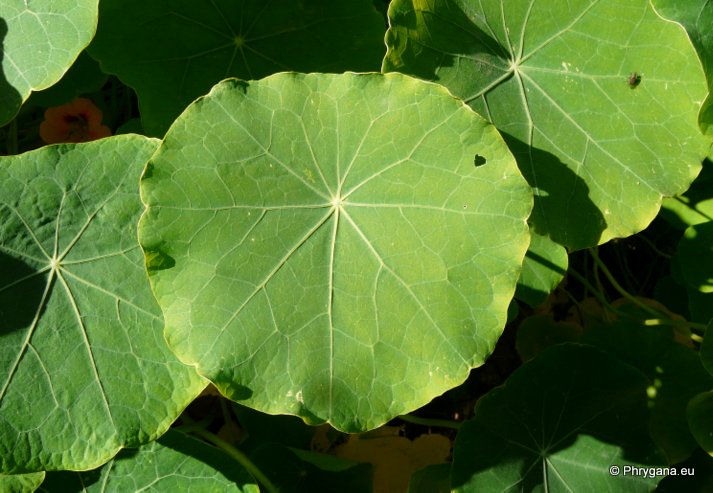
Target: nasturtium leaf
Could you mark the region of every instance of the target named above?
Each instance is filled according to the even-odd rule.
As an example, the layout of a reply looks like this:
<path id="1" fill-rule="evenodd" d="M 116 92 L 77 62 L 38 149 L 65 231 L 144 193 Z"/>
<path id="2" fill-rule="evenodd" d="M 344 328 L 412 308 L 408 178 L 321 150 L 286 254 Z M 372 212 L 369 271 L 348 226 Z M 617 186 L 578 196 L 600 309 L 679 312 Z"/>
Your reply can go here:
<path id="1" fill-rule="evenodd" d="M 48 473 L 40 491 L 51 493 L 63 491 L 80 491 L 88 493 L 105 492 L 129 492 L 152 491 L 160 492 L 259 493 L 259 487 L 243 467 L 220 450 L 187 436 L 180 432 L 170 430 L 159 439 L 135 450 L 125 449 L 100 469 L 84 472 L 73 472 L 65 471 Z"/>
<path id="2" fill-rule="evenodd" d="M 707 0 L 653 0 L 653 5 L 662 16 L 680 23 L 684 26 L 690 38 L 698 53 L 707 77 L 709 90 L 713 88 L 713 33 L 711 29 L 713 22 L 713 5 Z M 701 124 L 707 134 L 713 136 L 713 102 L 710 93 L 703 106 L 700 117 Z"/>
<path id="3" fill-rule="evenodd" d="M 523 361 L 527 361 L 536 357 L 539 353 L 552 346 L 567 342 L 576 342 L 580 340 L 583 331 L 583 327 L 577 323 L 570 321 L 555 321 L 551 314 L 533 315 L 526 318 L 520 325 L 517 330 L 516 337 L 516 347 L 518 354 Z"/>
<path id="4" fill-rule="evenodd" d="M 0 4 L 0 126 L 12 119 L 31 91 L 45 89 L 57 82 L 72 64 L 79 54 L 89 43 L 95 33 L 97 22 L 98 0 L 3 0 Z"/>
<path id="5" fill-rule="evenodd" d="M 45 478 L 45 472 L 36 472 L 38 473 L 33 473 L 13 475 L 4 475 L 0 474 L 0 490 L 4 493 L 30 493 L 36 491 Z"/>
<path id="6" fill-rule="evenodd" d="M 194 0 L 101 0 L 100 19 L 96 37 L 89 49 L 91 55 L 99 60 L 104 70 L 117 76 L 137 91 L 144 129 L 152 135 L 163 135 L 172 122 L 191 101 L 208 92 L 213 85 L 226 78 L 258 79 L 274 73 L 288 70 L 310 72 L 378 71 L 385 52 L 383 40 L 386 28 L 383 16 L 376 9 L 371 0 L 351 0 L 347 2 L 330 0 L 297 1 L 293 0 L 218 0 L 206 2 L 197 8 Z"/>
<path id="7" fill-rule="evenodd" d="M 339 430 L 356 432 L 377 427 L 397 415 L 416 409 L 466 378 L 470 369 L 482 364 L 501 334 L 529 238 L 526 221 L 532 205 L 531 192 L 497 131 L 443 87 L 398 74 L 309 74 L 281 73 L 253 83 L 228 79 L 189 107 L 173 125 L 147 167 L 141 185 L 143 199 L 148 208 L 138 228 L 152 286 L 166 318 L 166 338 L 178 356 L 214 382 L 225 396 L 266 413 L 296 414 L 313 424 L 328 421 Z M 487 157 L 487 165 L 474 167 L 475 154 Z"/>
<path id="8" fill-rule="evenodd" d="M 688 227 L 706 222 L 713 221 L 713 162 L 707 159 L 703 163 L 701 172 L 690 187 L 684 194 L 664 199 L 660 216 L 677 229 L 684 230 Z"/>
<path id="9" fill-rule="evenodd" d="M 710 145 L 698 128 L 698 114 L 707 92 L 705 78 L 694 49 L 681 25 L 661 19 L 646 0 L 576 0 L 564 3 L 556 0 L 505 2 L 473 2 L 469 0 L 393 0 L 389 10 L 388 51 L 383 64 L 383 71 L 400 71 L 443 84 L 499 127 L 536 195 L 531 223 L 537 232 L 576 250 L 640 231 L 656 216 L 662 196 L 679 194 L 691 184 Z"/>
<path id="10" fill-rule="evenodd" d="M 531 242 L 524 260 L 522 272 L 516 290 L 516 298 L 526 303 L 532 307 L 536 307 L 545 302 L 549 294 L 557 287 L 564 277 L 568 266 L 568 256 L 566 250 L 546 236 L 538 234 L 530 228 Z"/>
<path id="11" fill-rule="evenodd" d="M 678 244 L 673 260 L 676 264 L 678 281 L 682 283 L 688 293 L 689 303 L 689 311 L 692 319 L 705 323 L 713 319 L 713 220 L 688 227 Z"/>
<path id="12" fill-rule="evenodd" d="M 173 356 L 162 337 L 163 321 L 146 278 L 144 259 L 136 237 L 136 224 L 142 211 L 138 185 L 143 166 L 157 145 L 157 140 L 136 136 L 122 136 L 80 145 L 49 146 L 17 156 L 0 158 L 0 358 L 0 471 L 7 473 L 63 469 L 85 469 L 100 466 L 125 446 L 136 446 L 159 436 L 203 387 L 206 382 Z"/>
<path id="13" fill-rule="evenodd" d="M 704 369 L 697 354 L 692 348 L 684 346 L 675 340 L 675 334 L 671 327 L 646 326 L 623 319 L 610 324 L 594 327 L 585 333 L 581 341 L 604 350 L 609 354 L 639 370 L 648 379 L 647 396 L 649 404 L 649 431 L 653 440 L 666 457 L 670 465 L 684 460 L 690 456 L 696 448 L 696 443 L 689 430 L 686 414 L 686 403 L 697 394 L 713 387 L 713 379 Z"/>
<path id="14" fill-rule="evenodd" d="M 624 475 L 613 479 L 610 466 L 652 467 L 661 465 L 646 431 L 646 381 L 639 371 L 591 347 L 572 344 L 566 344 L 550 348 L 515 371 L 502 387 L 498 387 L 478 400 L 473 419 L 463 424 L 455 442 L 451 486 L 456 492 L 504 491 L 647 492 L 652 490 L 659 478 Z"/>

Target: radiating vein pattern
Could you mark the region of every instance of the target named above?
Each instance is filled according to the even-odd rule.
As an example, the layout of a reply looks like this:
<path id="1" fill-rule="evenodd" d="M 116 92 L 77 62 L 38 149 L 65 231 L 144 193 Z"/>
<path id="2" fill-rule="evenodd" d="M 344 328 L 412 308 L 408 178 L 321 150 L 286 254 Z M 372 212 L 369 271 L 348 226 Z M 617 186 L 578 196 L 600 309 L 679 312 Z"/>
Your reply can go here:
<path id="1" fill-rule="evenodd" d="M 383 69 L 398 71 L 441 82 L 499 128 L 518 161 L 518 165 L 535 192 L 535 207 L 530 221 L 537 232 L 573 249 L 584 248 L 640 231 L 655 217 L 662 197 L 683 192 L 696 175 L 709 146 L 697 126 L 698 113 L 706 93 L 706 82 L 690 42 L 681 26 L 662 20 L 647 1 L 602 0 L 494 2 L 393 0 Z M 642 79 L 635 87 L 627 82 L 634 73 Z"/>
<path id="2" fill-rule="evenodd" d="M 176 116 L 195 98 L 204 94 L 217 82 L 231 76 L 251 80 L 279 72 L 292 70 L 306 72 L 378 71 L 384 52 L 383 40 L 384 30 L 383 17 L 376 11 L 371 0 L 352 0 L 347 3 L 324 0 L 297 2 L 290 0 L 211 0 L 196 10 L 193 0 L 160 0 L 147 3 L 141 0 L 104 0 L 100 5 L 100 19 L 112 19 L 101 25 L 91 48 L 92 55 L 101 60 L 104 69 L 117 74 L 137 91 L 142 108 L 142 119 L 146 130 L 162 135 Z M 116 50 L 117 43 L 121 43 L 122 50 Z"/>
<path id="3" fill-rule="evenodd" d="M 144 259 L 133 228 L 142 210 L 136 184 L 144 163 L 156 146 L 155 141 L 134 136 L 115 138 L 91 144 L 48 147 L 16 157 L 0 159 L 0 338 L 0 453 L 2 470 L 87 469 L 104 462 L 122 446 L 138 444 L 161 432 L 200 388 L 200 380 L 177 361 L 161 341 L 162 317 L 152 298 L 143 267 Z M 177 375 L 182 389 L 173 383 Z"/>
<path id="4" fill-rule="evenodd" d="M 227 396 L 268 412 L 297 414 L 314 423 L 328 421 L 342 430 L 356 431 L 375 427 L 398 414 L 416 408 L 457 383 L 487 357 L 499 335 L 528 240 L 526 222 L 532 195 L 496 130 L 441 87 L 397 74 L 336 75 L 287 73 L 252 82 L 226 80 L 193 105 L 177 121 L 148 166 L 141 183 L 146 210 L 139 227 L 140 242 L 146 254 L 151 282 L 166 319 L 166 337 L 178 356 L 214 382 Z M 472 163 L 474 154 L 487 156 L 488 165 L 477 168 Z"/>

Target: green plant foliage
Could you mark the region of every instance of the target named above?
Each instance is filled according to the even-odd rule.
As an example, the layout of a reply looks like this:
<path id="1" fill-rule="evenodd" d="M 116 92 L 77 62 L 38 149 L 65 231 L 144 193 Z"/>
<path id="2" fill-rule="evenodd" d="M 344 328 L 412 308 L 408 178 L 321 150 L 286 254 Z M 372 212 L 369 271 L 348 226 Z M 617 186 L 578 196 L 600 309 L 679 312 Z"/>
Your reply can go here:
<path id="1" fill-rule="evenodd" d="M 679 282 L 684 285 L 689 297 L 689 311 L 692 319 L 705 323 L 713 319 L 713 222 L 708 221 L 687 228 L 679 243 L 674 259 L 675 264 L 678 268 L 677 275 Z"/>
<path id="2" fill-rule="evenodd" d="M 0 475 L 0 491 L 7 493 L 29 493 L 36 491 L 45 478 L 45 473 L 43 472 L 18 475 Z"/>
<path id="3" fill-rule="evenodd" d="M 178 356 L 208 378 L 228 397 L 265 412 L 295 414 L 314 424 L 328 421 L 340 430 L 356 432 L 377 427 L 397 415 L 415 409 L 465 379 L 470 369 L 483 363 L 501 332 L 529 238 L 526 221 L 532 203 L 529 189 L 497 131 L 441 87 L 398 74 L 305 75 L 285 73 L 254 82 L 227 80 L 191 106 L 174 124 L 148 166 L 140 186 L 147 209 L 139 228 L 152 286 L 166 318 L 166 337 Z M 475 167 L 476 154 L 488 163 Z"/>
<path id="4" fill-rule="evenodd" d="M 688 227 L 706 222 L 713 221 L 713 163 L 708 159 L 703 162 L 702 171 L 687 191 L 682 195 L 664 199 L 662 204 L 661 217 L 680 230 L 684 230 Z"/>
<path id="5" fill-rule="evenodd" d="M 50 146 L 18 156 L 0 158 L 0 273 L 0 336 L 0 470 L 6 473 L 62 469 L 85 469 L 100 466 L 124 446 L 136 446 L 158 437 L 206 384 L 194 372 L 178 362 L 160 337 L 163 324 L 160 310 L 152 298 L 143 265 L 143 257 L 137 241 L 135 225 L 142 210 L 137 183 L 144 164 L 157 145 L 157 140 L 136 136 L 124 136 L 81 145 Z"/>
<path id="6" fill-rule="evenodd" d="M 0 492 L 114 491 L 296 493 L 498 491 L 707 493 L 713 490 L 713 200 L 713 2 L 706 0 L 75 0 L 0 0 Z M 43 141 L 93 139 L 114 132 L 97 142 L 43 146 Z M 53 109 L 80 97 L 92 100 Z"/>
<path id="7" fill-rule="evenodd" d="M 357 463 L 321 454 L 293 450 L 284 445 L 276 443 L 266 443 L 251 453 L 251 458 L 256 465 L 269 476 L 280 493 L 324 492 L 329 493 L 368 493 L 372 491 L 372 469 L 370 464 Z"/>
<path id="8" fill-rule="evenodd" d="M 648 382 L 647 393 L 649 408 L 649 431 L 653 440 L 666 457 L 669 464 L 675 464 L 688 458 L 696 448 L 696 443 L 688 428 L 686 413 L 686 404 L 698 393 L 713 387 L 713 379 L 703 368 L 697 355 L 692 349 L 675 342 L 671 328 L 667 327 L 647 327 L 623 320 L 614 323 L 593 328 L 586 333 L 581 341 L 595 346 L 637 369 L 646 377 Z"/>
<path id="9" fill-rule="evenodd" d="M 488 3 L 459 0 L 393 0 L 389 10 L 388 51 L 382 68 L 386 71 L 399 71 L 442 83 L 497 126 L 517 158 L 520 168 L 535 191 L 535 208 L 530 219 L 537 232 L 575 250 L 641 231 L 656 216 L 662 196 L 678 194 L 691 184 L 710 145 L 697 129 L 698 113 L 707 93 L 704 75 L 692 46 L 681 26 L 661 19 L 646 0 L 591 0 Z"/>
<path id="10" fill-rule="evenodd" d="M 100 61 L 104 70 L 117 75 L 137 92 L 141 108 L 143 127 L 152 135 L 163 135 L 172 122 L 191 101 L 207 92 L 214 84 L 227 77 L 258 79 L 274 73 L 290 70 L 309 72 L 378 71 L 385 50 L 383 40 L 385 29 L 384 20 L 369 0 L 351 0 L 347 2 L 324 0 L 297 2 L 293 0 L 215 0 L 198 9 L 193 0 L 102 0 L 100 7 L 100 21 L 97 34 L 89 52 Z"/>
<path id="11" fill-rule="evenodd" d="M 713 22 L 713 5 L 707 0 L 688 0 L 684 1 L 670 0 L 653 0 L 653 4 L 661 15 L 665 17 L 681 23 L 685 28 L 698 53 L 707 77 L 709 90 L 713 87 L 713 37 L 711 29 Z M 710 127 L 713 122 L 713 102 L 709 93 L 700 115 L 701 124 L 708 135 L 713 135 L 713 128 Z"/>
<path id="12" fill-rule="evenodd" d="M 421 469 L 413 474 L 409 483 L 409 488 L 408 493 L 450 493 L 450 476 L 451 464 L 435 464 Z"/>
<path id="13" fill-rule="evenodd" d="M 711 419 L 713 415 L 713 391 L 707 391 L 699 394 L 688 402 L 687 414 L 691 432 L 699 444 L 709 455 L 713 456 L 713 423 Z M 700 355 L 701 362 L 708 372 L 713 376 L 713 341 L 711 338 L 713 322 L 710 322 L 706 330 L 706 335 L 701 346 Z"/>
<path id="14" fill-rule="evenodd" d="M 44 89 L 56 83 L 70 67 L 79 54 L 89 43 L 95 32 L 97 21 L 98 0 L 3 0 L 0 5 L 0 124 L 4 124 L 11 120 L 32 91 Z"/>
<path id="15" fill-rule="evenodd" d="M 85 52 L 82 52 L 74 63 L 64 75 L 61 80 L 49 88 L 39 92 L 33 93 L 28 101 L 28 105 L 37 105 L 45 108 L 65 104 L 86 93 L 97 91 L 106 83 L 108 76 L 100 70 L 98 63 Z"/>
<path id="16" fill-rule="evenodd" d="M 568 257 L 566 251 L 546 236 L 540 235 L 530 228 L 531 242 L 526 255 L 516 292 L 516 298 L 533 307 L 541 305 L 562 280 L 568 267 Z"/>
<path id="17" fill-rule="evenodd" d="M 125 449 L 100 469 L 86 472 L 62 472 L 48 473 L 45 481 L 40 488 L 40 492 L 55 493 L 62 491 L 79 491 L 90 493 L 111 491 L 122 492 L 154 491 L 159 492 L 178 492 L 187 491 L 194 492 L 259 493 L 258 487 L 246 471 L 218 450 L 176 431 L 169 431 L 158 440 L 134 450 Z"/>
<path id="18" fill-rule="evenodd" d="M 634 465 L 640 467 L 661 466 L 646 430 L 645 378 L 635 369 L 591 347 L 567 344 L 551 348 L 513 373 L 504 385 L 483 396 L 477 403 L 474 418 L 463 425 L 456 440 L 451 485 L 457 492 L 494 491 L 515 491 L 638 492 L 651 491 L 659 478 L 646 478 L 628 475 L 612 478 L 610 466 Z"/>

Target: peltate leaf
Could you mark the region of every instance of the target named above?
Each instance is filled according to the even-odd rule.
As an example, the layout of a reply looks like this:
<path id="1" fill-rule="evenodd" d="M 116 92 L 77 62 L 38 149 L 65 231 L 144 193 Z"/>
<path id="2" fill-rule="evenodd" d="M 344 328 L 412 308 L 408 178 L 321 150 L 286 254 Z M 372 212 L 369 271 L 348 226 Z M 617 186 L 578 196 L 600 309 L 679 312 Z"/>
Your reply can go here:
<path id="1" fill-rule="evenodd" d="M 457 492 L 504 491 L 649 492 L 660 478 L 623 475 L 623 466 L 651 467 L 662 464 L 651 452 L 655 450 L 648 437 L 646 426 L 645 378 L 636 370 L 591 347 L 572 344 L 566 344 L 550 348 L 515 371 L 502 386 L 488 393 L 477 402 L 474 418 L 463 425 L 456 439 L 451 487 Z M 610 466 L 620 466 L 620 477 L 612 478 Z"/>
<path id="2" fill-rule="evenodd" d="M 89 50 L 107 72 L 116 74 L 138 94 L 143 126 L 152 135 L 163 135 L 171 123 L 192 100 L 208 92 L 214 84 L 228 77 L 255 79 L 286 70 L 311 72 L 378 71 L 385 51 L 383 40 L 385 29 L 384 20 L 369 0 L 351 0 L 347 3 L 328 0 L 297 1 L 293 0 L 218 0 L 207 2 L 198 9 L 193 0 L 102 0 L 100 7 L 100 21 L 96 37 Z"/>
<path id="3" fill-rule="evenodd" d="M 224 81 L 190 107 L 173 125 L 142 178 L 142 196 L 148 208 L 139 227 L 153 288 L 166 318 L 166 337 L 178 356 L 210 379 L 228 397 L 265 412 L 296 414 L 313 423 L 329 422 L 342 431 L 359 431 L 379 426 L 395 416 L 417 408 L 465 379 L 470 369 L 483 363 L 501 333 L 529 237 L 526 220 L 532 204 L 530 190 L 497 131 L 442 87 L 398 74 L 280 74 L 256 82 Z M 477 155 L 487 163 L 476 166 Z"/>
<path id="4" fill-rule="evenodd" d="M 681 25 L 661 19 L 646 0 L 576 0 L 564 3 L 556 0 L 507 2 L 473 2 L 469 0 L 393 0 L 389 10 L 388 51 L 382 68 L 386 71 L 399 71 L 442 83 L 497 126 L 515 154 L 521 170 L 535 191 L 535 207 L 531 221 L 537 232 L 576 250 L 641 231 L 655 216 L 663 196 L 679 194 L 691 184 L 710 145 L 698 128 L 698 114 L 707 93 L 705 77 L 693 47 Z"/>
<path id="5" fill-rule="evenodd" d="M 142 211 L 137 182 L 146 161 L 157 145 L 157 141 L 137 136 L 123 136 L 80 145 L 49 146 L 18 156 L 0 158 L 0 354 L 0 471 L 7 473 L 62 469 L 89 469 L 105 462 L 124 446 L 136 446 L 159 436 L 206 384 L 198 375 L 175 359 L 163 340 L 161 311 L 152 298 L 136 236 L 136 223 Z"/>
<path id="6" fill-rule="evenodd" d="M 98 0 L 3 0 L 0 5 L 0 126 L 12 119 L 21 105 L 28 97 L 31 91 L 45 89 L 57 82 L 72 64 L 82 50 L 87 46 L 94 35 L 97 23 Z"/>

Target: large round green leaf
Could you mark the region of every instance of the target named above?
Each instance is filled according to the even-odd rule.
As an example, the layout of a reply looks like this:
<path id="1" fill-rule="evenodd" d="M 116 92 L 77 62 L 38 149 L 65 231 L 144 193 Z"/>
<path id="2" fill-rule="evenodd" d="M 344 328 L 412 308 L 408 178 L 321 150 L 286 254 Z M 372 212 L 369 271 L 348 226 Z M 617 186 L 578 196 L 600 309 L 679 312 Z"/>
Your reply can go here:
<path id="1" fill-rule="evenodd" d="M 647 435 L 646 380 L 637 370 L 591 347 L 570 344 L 550 348 L 514 372 L 503 386 L 491 391 L 478 401 L 474 418 L 462 426 L 455 443 L 451 487 L 458 492 L 550 491 L 555 492 L 650 492 L 661 477 L 655 477 L 655 466 L 663 465 Z M 624 466 L 646 468 L 649 476 L 627 474 Z"/>
<path id="2" fill-rule="evenodd" d="M 535 191 L 535 207 L 531 221 L 537 232 L 571 248 L 583 248 L 641 231 L 655 216 L 663 196 L 683 192 L 696 175 L 709 146 L 698 127 L 698 112 L 707 93 L 705 78 L 695 51 L 681 25 L 660 19 L 647 0 L 575 0 L 564 3 L 556 0 L 505 2 L 475 2 L 468 0 L 393 0 L 389 12 L 391 26 L 387 34 L 388 51 L 383 66 L 385 71 L 400 71 L 442 83 L 497 126 L 515 154 L 521 170 Z"/>
<path id="3" fill-rule="evenodd" d="M 162 338 L 163 325 L 160 310 L 152 297 L 136 235 L 136 223 L 142 211 L 137 182 L 146 161 L 157 145 L 157 141 L 136 136 L 123 136 L 81 145 L 50 146 L 15 157 L 0 158 L 0 373 L 0 471 L 7 473 L 59 469 L 85 469 L 101 465 L 123 446 L 135 446 L 159 436 L 206 384 L 195 372 L 175 359 Z"/>
<path id="4" fill-rule="evenodd" d="M 97 21 L 98 0 L 3 0 L 0 4 L 0 125 L 12 119 L 23 102 L 29 96 L 31 91 L 45 89 L 59 80 L 84 48 L 88 45 L 95 32 Z"/>
<path id="5" fill-rule="evenodd" d="M 398 74 L 308 74 L 282 73 L 257 82 L 225 81 L 191 106 L 173 125 L 142 178 L 142 196 L 148 208 L 138 229 L 154 291 L 166 317 L 166 337 L 178 356 L 212 380 L 226 396 L 266 412 L 296 414 L 313 423 L 328 421 L 341 430 L 356 431 L 376 427 L 396 415 L 411 411 L 464 380 L 470 369 L 483 363 L 500 335 L 529 239 L 526 220 L 532 205 L 531 192 L 497 131 L 442 87 Z"/>
<path id="6" fill-rule="evenodd" d="M 89 52 L 100 61 L 103 69 L 118 76 L 137 91 L 144 128 L 152 135 L 163 135 L 171 123 L 192 100 L 208 92 L 214 84 L 228 77 L 255 79 L 286 70 L 311 72 L 378 71 L 385 51 L 383 40 L 385 29 L 384 20 L 369 0 L 351 0 L 347 2 L 328 0 L 297 1 L 293 0 L 214 0 L 197 6 L 194 0 L 101 0 L 100 21 L 96 37 Z"/>

